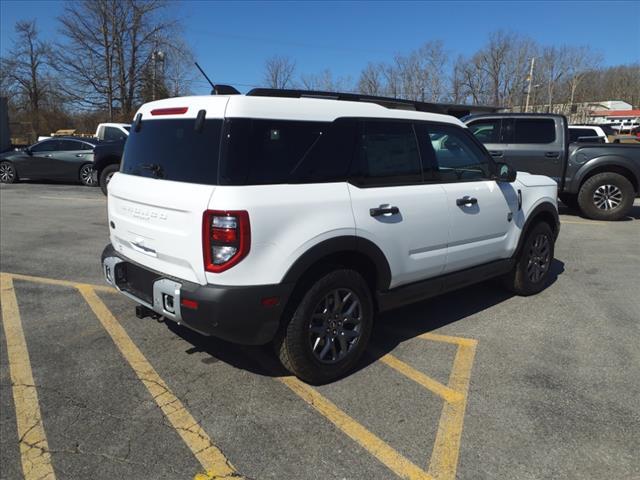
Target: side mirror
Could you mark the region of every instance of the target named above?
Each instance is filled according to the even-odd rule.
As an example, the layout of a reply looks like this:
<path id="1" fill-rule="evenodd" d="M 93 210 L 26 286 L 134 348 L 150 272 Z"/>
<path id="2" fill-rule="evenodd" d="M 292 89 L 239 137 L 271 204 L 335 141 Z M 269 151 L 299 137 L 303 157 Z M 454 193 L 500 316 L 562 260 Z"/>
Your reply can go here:
<path id="1" fill-rule="evenodd" d="M 510 183 L 516 181 L 517 172 L 511 166 L 506 163 L 496 163 L 496 173 L 494 177 L 495 180 L 501 182 L 506 182 Z"/>

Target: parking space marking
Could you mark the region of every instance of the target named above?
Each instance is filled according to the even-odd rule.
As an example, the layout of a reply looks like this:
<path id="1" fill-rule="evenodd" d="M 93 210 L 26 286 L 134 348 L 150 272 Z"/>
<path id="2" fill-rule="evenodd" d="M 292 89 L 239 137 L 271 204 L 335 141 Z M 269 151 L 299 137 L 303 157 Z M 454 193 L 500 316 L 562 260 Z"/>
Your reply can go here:
<path id="1" fill-rule="evenodd" d="M 117 290 L 111 287 L 104 285 L 99 285 L 75 282 L 64 280 L 54 279 L 43 277 L 12 273 L 0 273 L 1 275 L 5 275 L 11 278 L 21 280 L 38 283 L 39 283 L 76 288 L 78 286 L 86 286 L 98 291 L 112 293 L 117 293 Z"/>
<path id="2" fill-rule="evenodd" d="M 349 416 L 334 404 L 308 385 L 293 377 L 283 377 L 278 379 L 311 406 L 357 443 L 379 460 L 398 476 L 404 479 L 417 480 L 433 480 L 430 475 L 400 454 L 385 442 Z"/>
<path id="3" fill-rule="evenodd" d="M 33 375 L 12 278 L 4 274 L 0 274 L 0 300 L 4 331 L 6 339 L 8 360 L 12 387 L 22 468 L 25 480 L 39 479 L 54 480 L 55 476 L 52 465 L 45 431 L 43 425 L 36 387 Z"/>
<path id="4" fill-rule="evenodd" d="M 463 395 L 457 391 L 446 386 L 422 373 L 390 354 L 386 354 L 378 359 L 383 363 L 397 371 L 411 380 L 439 396 L 447 402 L 457 402 L 463 400 Z"/>
<path id="5" fill-rule="evenodd" d="M 149 392 L 166 417 L 202 465 L 207 473 L 195 477 L 199 479 L 212 479 L 221 480 L 242 478 L 221 451 L 215 446 L 206 432 L 187 410 L 180 400 L 174 395 L 143 354 L 134 343 L 125 330 L 98 296 L 92 287 L 87 285 L 77 285 L 76 287 L 109 334 L 120 351 Z"/>
<path id="6" fill-rule="evenodd" d="M 438 480 L 455 480 L 470 378 L 478 340 L 432 333 L 426 333 L 416 337 L 421 339 L 452 344 L 457 347 L 456 353 L 447 386 L 443 385 L 398 359 L 389 353 L 380 357 L 382 362 L 428 390 L 440 396 L 445 402 L 440 418 L 433 448 L 427 471 L 420 468 L 348 415 L 310 386 L 291 376 L 278 379 L 317 411 L 400 477 L 405 479 Z"/>
<path id="7" fill-rule="evenodd" d="M 419 336 L 424 339 L 457 344 L 457 349 L 448 383 L 448 387 L 462 394 L 463 400 L 445 403 L 440 419 L 433 450 L 430 461 L 429 473 L 439 480 L 455 480 L 456 474 L 466 405 L 471 372 L 475 355 L 477 340 L 429 333 Z"/>

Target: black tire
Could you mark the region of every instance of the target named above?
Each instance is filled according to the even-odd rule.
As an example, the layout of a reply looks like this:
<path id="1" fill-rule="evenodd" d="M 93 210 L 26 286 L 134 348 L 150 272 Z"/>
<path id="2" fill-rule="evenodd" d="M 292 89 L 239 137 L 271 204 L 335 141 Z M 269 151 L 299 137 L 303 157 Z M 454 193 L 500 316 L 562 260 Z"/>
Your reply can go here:
<path id="1" fill-rule="evenodd" d="M 99 179 L 99 184 L 102 191 L 105 196 L 108 193 L 107 186 L 110 180 L 114 173 L 118 172 L 120 167 L 119 164 L 112 164 L 105 167 L 100 174 Z"/>
<path id="2" fill-rule="evenodd" d="M 97 177 L 96 173 L 93 168 L 93 165 L 89 163 L 84 163 L 80 168 L 78 173 L 80 182 L 85 186 L 92 187 L 97 186 Z"/>
<path id="3" fill-rule="evenodd" d="M 303 381 L 313 384 L 321 384 L 340 378 L 354 368 L 367 346 L 373 326 L 374 312 L 372 297 L 369 287 L 361 275 L 354 270 L 340 269 L 325 274 L 316 280 L 302 297 L 290 319 L 284 326 L 274 343 L 276 352 L 284 367 Z M 341 301 L 337 303 L 335 295 L 336 290 Z M 342 313 L 338 318 L 336 311 Z M 321 311 L 329 313 L 317 313 Z"/>
<path id="4" fill-rule="evenodd" d="M 619 174 L 611 172 L 605 172 L 593 176 L 586 180 L 580 189 L 578 196 L 578 204 L 583 215 L 591 219 L 610 221 L 618 220 L 628 214 L 633 205 L 635 194 L 633 186 L 629 180 L 623 176 Z"/>
<path id="5" fill-rule="evenodd" d="M 518 295 L 527 296 L 538 293 L 544 289 L 548 284 L 550 268 L 554 257 L 554 247 L 555 237 L 549 225 L 543 221 L 533 225 L 527 232 L 524 242 L 516 260 L 516 264 L 513 270 L 502 279 L 508 289 Z M 546 243 L 546 250 L 542 248 Z"/>
<path id="6" fill-rule="evenodd" d="M 14 165 L 8 161 L 2 161 L 0 164 L 0 183 L 5 183 L 9 184 L 17 182 L 19 180 L 17 172 Z"/>
<path id="7" fill-rule="evenodd" d="M 564 205 L 571 209 L 575 210 L 579 210 L 577 195 L 573 194 L 568 194 L 564 193 L 559 195 L 559 198 Z"/>

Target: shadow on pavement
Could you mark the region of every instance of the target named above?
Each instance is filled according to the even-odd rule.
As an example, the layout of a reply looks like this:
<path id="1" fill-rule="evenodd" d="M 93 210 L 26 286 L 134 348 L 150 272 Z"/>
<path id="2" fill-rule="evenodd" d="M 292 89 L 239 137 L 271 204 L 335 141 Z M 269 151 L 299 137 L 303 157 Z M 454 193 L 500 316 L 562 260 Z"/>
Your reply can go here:
<path id="1" fill-rule="evenodd" d="M 354 371 L 360 370 L 377 361 L 381 356 L 391 352 L 401 343 L 425 333 L 435 330 L 497 305 L 513 296 L 495 280 L 490 280 L 382 314 L 378 316 L 370 342 L 375 346 L 375 354 L 371 348 L 360 361 Z M 186 353 L 205 352 L 211 356 L 201 361 L 214 364 L 221 361 L 259 375 L 275 377 L 292 375 L 283 368 L 275 356 L 271 345 L 259 346 L 243 346 L 234 344 L 212 337 L 204 336 L 171 322 L 165 322 L 166 326 L 174 333 L 193 345 Z M 554 258 L 551 267 L 551 274 L 547 288 L 550 288 L 564 271 L 564 262 Z"/>

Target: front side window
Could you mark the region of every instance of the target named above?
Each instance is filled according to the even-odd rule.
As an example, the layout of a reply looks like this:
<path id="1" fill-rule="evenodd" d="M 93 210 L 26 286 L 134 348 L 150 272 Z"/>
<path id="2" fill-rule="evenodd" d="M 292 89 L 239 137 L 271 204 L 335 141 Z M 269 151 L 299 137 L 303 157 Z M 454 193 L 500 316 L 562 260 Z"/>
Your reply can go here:
<path id="1" fill-rule="evenodd" d="M 490 178 L 490 162 L 487 156 L 482 150 L 467 134 L 463 129 L 447 125 L 434 125 L 425 125 L 429 136 L 440 179 L 446 182 L 470 181 Z"/>
<path id="2" fill-rule="evenodd" d="M 513 143 L 520 144 L 545 144 L 552 143 L 556 140 L 555 129 L 555 122 L 551 119 L 535 119 L 515 118 L 515 133 Z"/>
<path id="3" fill-rule="evenodd" d="M 469 124 L 469 129 L 479 141 L 485 144 L 488 143 L 501 143 L 500 136 L 500 119 L 484 119 L 475 121 Z"/>
<path id="4" fill-rule="evenodd" d="M 44 152 L 49 152 L 58 150 L 58 146 L 59 140 L 46 140 L 31 147 L 31 151 L 35 153 Z"/>
<path id="5" fill-rule="evenodd" d="M 355 183 L 371 185 L 397 185 L 417 183 L 422 182 L 422 172 L 421 161 L 413 125 L 407 122 L 377 121 L 363 121 L 353 175 Z"/>

